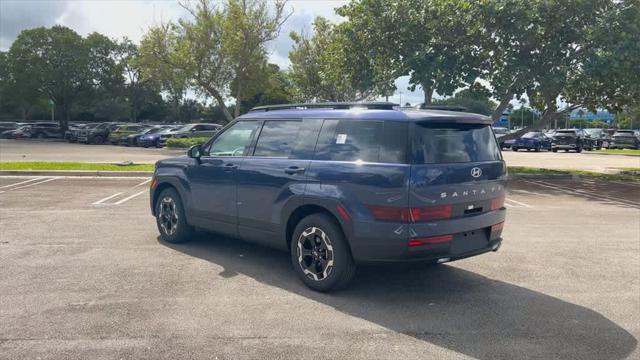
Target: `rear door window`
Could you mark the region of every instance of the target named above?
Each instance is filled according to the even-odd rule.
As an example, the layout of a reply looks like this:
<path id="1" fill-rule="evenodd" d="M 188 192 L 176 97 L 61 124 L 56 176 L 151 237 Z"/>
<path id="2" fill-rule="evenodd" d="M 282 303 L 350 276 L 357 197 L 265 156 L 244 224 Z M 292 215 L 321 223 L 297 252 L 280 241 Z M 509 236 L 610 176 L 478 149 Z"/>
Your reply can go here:
<path id="1" fill-rule="evenodd" d="M 266 120 L 263 126 L 255 146 L 254 157 L 275 157 L 295 159 L 312 159 L 319 132 L 323 122 L 321 119 L 307 119 L 295 120 Z"/>
<path id="2" fill-rule="evenodd" d="M 406 163 L 407 123 L 392 121 L 355 120 L 325 120 L 319 137 L 315 155 L 315 160 L 350 161 L 396 163 Z"/>
<path id="3" fill-rule="evenodd" d="M 487 125 L 477 124 L 435 123 L 419 122 L 414 125 L 412 137 L 412 161 L 416 164 L 433 164 L 490 161 L 501 160 L 501 155 L 491 128 Z"/>

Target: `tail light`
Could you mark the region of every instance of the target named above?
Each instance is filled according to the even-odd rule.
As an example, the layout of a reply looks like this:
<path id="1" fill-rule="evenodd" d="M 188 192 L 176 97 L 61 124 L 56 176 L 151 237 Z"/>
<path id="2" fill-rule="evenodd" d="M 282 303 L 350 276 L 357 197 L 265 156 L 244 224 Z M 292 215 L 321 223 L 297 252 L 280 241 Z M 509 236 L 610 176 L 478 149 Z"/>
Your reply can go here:
<path id="1" fill-rule="evenodd" d="M 491 233 L 494 233 L 502 230 L 504 226 L 504 222 L 500 222 L 502 223 L 495 224 L 491 226 Z"/>
<path id="2" fill-rule="evenodd" d="M 411 222 L 417 222 L 433 220 L 450 218 L 452 213 L 452 205 L 442 205 L 440 206 L 411 208 L 410 211 L 411 218 Z"/>
<path id="3" fill-rule="evenodd" d="M 438 236 L 422 238 L 411 239 L 408 243 L 408 246 L 412 247 L 413 246 L 417 246 L 434 244 L 438 244 L 451 241 L 454 237 L 451 235 L 441 235 L 443 236 Z"/>
<path id="4" fill-rule="evenodd" d="M 505 200 L 505 196 L 503 194 L 502 196 L 495 198 L 491 200 L 491 210 L 494 210 L 502 208 L 504 205 Z"/>
<path id="5" fill-rule="evenodd" d="M 375 219 L 381 221 L 406 222 L 409 220 L 409 208 L 398 207 L 390 206 L 385 206 L 369 205 L 367 206 L 372 213 Z"/>
<path id="6" fill-rule="evenodd" d="M 420 222 L 432 220 L 445 219 L 450 218 L 452 213 L 452 205 L 447 205 L 428 207 L 419 207 L 409 208 L 386 206 L 369 205 L 367 206 L 372 213 L 375 219 L 381 221 L 406 222 Z"/>

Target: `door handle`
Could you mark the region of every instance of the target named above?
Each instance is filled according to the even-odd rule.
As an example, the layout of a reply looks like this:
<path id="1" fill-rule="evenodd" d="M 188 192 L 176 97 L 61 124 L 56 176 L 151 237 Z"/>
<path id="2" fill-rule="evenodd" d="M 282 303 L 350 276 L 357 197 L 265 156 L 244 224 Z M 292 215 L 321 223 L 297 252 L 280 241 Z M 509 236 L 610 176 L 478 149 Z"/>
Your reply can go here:
<path id="1" fill-rule="evenodd" d="M 302 174 L 305 172 L 305 168 L 297 167 L 298 166 L 293 166 L 288 168 L 287 168 L 284 170 L 286 174 L 292 175 L 297 174 Z"/>
<path id="2" fill-rule="evenodd" d="M 228 163 L 223 166 L 224 171 L 230 171 L 236 169 L 238 166 L 234 164 L 230 163 Z"/>

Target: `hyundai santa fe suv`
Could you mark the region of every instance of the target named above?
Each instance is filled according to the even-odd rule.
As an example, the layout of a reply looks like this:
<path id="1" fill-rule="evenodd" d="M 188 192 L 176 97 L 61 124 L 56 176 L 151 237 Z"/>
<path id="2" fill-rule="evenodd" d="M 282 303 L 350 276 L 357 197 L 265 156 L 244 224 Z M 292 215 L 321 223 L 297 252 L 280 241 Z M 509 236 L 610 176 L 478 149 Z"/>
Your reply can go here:
<path id="1" fill-rule="evenodd" d="M 345 286 L 354 276 L 356 264 L 364 262 L 415 261 L 442 263 L 498 250 L 506 212 L 504 207 L 506 170 L 489 118 L 474 114 L 444 111 L 397 108 L 390 103 L 338 104 L 311 104 L 259 107 L 236 119 L 203 145 L 192 146 L 186 156 L 158 161 L 151 184 L 151 207 L 162 240 L 173 243 L 189 241 L 195 227 L 289 251 L 294 270 L 307 286 L 317 291 L 327 291 Z"/>

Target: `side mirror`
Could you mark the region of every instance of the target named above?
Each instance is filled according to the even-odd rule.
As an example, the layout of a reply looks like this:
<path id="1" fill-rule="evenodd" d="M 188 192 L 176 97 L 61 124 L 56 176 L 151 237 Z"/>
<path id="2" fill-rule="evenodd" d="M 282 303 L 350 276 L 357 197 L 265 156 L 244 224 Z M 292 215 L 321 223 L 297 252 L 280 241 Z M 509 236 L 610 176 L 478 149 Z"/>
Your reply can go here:
<path id="1" fill-rule="evenodd" d="M 201 145 L 194 145 L 190 147 L 187 152 L 187 156 L 191 158 L 197 159 L 199 160 L 202 155 L 202 150 Z"/>

